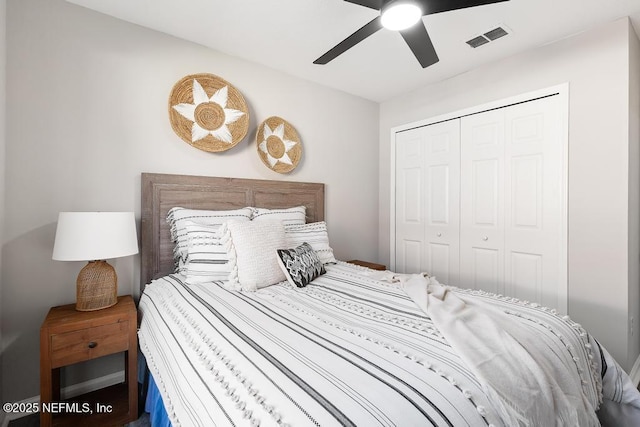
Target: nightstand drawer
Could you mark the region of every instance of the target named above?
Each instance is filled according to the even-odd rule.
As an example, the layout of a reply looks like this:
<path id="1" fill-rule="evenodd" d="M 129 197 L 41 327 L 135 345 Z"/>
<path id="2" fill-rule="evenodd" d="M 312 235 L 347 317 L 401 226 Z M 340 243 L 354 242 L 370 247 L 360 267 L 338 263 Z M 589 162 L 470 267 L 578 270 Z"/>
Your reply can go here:
<path id="1" fill-rule="evenodd" d="M 129 344 L 128 327 L 129 329 L 129 321 L 123 321 L 115 323 L 93 327 L 65 333 L 51 335 L 51 359 L 53 368 L 67 365 L 119 352 L 128 350 Z"/>

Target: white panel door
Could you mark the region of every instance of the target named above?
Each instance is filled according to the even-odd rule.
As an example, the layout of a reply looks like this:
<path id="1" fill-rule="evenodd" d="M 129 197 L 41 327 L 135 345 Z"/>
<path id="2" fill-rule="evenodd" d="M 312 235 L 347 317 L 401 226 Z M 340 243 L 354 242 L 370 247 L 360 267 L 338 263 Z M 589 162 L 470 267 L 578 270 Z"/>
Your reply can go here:
<path id="1" fill-rule="evenodd" d="M 562 311 L 566 310 L 566 257 L 563 249 L 566 243 L 564 200 L 565 154 L 562 136 L 561 106 L 559 97 L 548 97 L 470 116 L 461 119 L 461 208 L 460 244 L 461 262 L 460 274 L 461 286 L 489 291 L 539 303 Z"/>
<path id="2" fill-rule="evenodd" d="M 424 205 L 424 171 L 423 165 L 425 149 L 423 141 L 423 130 L 419 128 L 396 134 L 396 237 L 395 241 L 396 251 L 396 270 L 400 272 L 421 272 L 422 262 L 425 244 L 424 240 L 425 218 L 423 209 Z"/>
<path id="3" fill-rule="evenodd" d="M 500 109 L 461 118 L 461 129 L 460 256 L 460 281 L 462 287 L 485 290 L 496 293 L 504 293 L 504 152 L 504 109 Z"/>
<path id="4" fill-rule="evenodd" d="M 561 136 L 561 111 L 558 97 L 550 97 L 513 106 L 505 110 L 505 282 L 505 294 L 525 300 L 534 301 L 550 307 L 564 308 L 566 296 L 566 281 L 563 271 L 567 261 L 562 258 L 564 241 L 563 208 L 564 149 Z"/>
<path id="5" fill-rule="evenodd" d="M 459 248 L 460 158 L 460 121 L 457 119 L 425 127 L 424 132 L 424 138 L 426 153 L 423 164 L 425 169 L 425 212 L 426 216 L 425 239 L 425 257 L 423 261 L 424 271 L 437 278 L 441 283 L 454 286 L 459 285 Z"/>
<path id="6" fill-rule="evenodd" d="M 457 285 L 459 272 L 459 175 L 460 137 L 459 120 L 456 119 L 399 133 L 396 137 L 396 270 L 404 273 L 426 272 L 437 277 L 439 281 L 446 284 Z"/>

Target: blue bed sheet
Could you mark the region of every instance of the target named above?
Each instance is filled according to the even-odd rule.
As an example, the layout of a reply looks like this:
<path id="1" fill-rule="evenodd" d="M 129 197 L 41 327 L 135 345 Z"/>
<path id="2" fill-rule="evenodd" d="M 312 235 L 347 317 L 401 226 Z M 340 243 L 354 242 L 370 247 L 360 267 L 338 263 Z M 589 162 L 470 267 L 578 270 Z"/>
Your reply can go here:
<path id="1" fill-rule="evenodd" d="M 147 397 L 145 403 L 145 411 L 150 414 L 150 422 L 152 427 L 170 427 L 172 426 L 167 413 L 161 396 L 153 376 L 149 374 L 147 393 Z"/>

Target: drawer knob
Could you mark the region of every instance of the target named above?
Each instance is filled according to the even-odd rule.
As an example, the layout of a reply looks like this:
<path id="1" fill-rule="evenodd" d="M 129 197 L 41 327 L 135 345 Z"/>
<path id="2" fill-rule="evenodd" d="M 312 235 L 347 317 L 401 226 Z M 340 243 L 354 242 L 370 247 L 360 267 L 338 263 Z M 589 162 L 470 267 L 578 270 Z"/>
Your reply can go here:
<path id="1" fill-rule="evenodd" d="M 89 348 L 93 349 L 94 348 L 98 345 L 97 344 L 96 342 L 89 342 L 88 347 Z"/>

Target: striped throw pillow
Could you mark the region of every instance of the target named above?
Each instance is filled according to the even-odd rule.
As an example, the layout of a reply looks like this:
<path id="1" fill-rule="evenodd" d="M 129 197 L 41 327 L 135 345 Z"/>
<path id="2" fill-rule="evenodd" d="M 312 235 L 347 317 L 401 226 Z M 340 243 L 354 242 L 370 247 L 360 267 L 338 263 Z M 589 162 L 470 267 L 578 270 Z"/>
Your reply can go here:
<path id="1" fill-rule="evenodd" d="M 187 222 L 185 226 L 188 237 L 187 258 L 183 265 L 183 273 L 186 277 L 186 283 L 191 284 L 196 284 L 214 281 L 228 281 L 232 269 L 227 250 L 222 244 L 219 235 L 221 225 L 202 225 L 191 222 Z"/>
<path id="2" fill-rule="evenodd" d="M 253 212 L 252 221 L 281 221 L 284 226 L 297 225 L 303 225 L 306 221 L 306 207 L 304 206 L 291 207 L 293 208 L 280 209 L 252 208 Z"/>
<path id="3" fill-rule="evenodd" d="M 293 225 L 285 227 L 285 235 L 288 247 L 296 247 L 306 242 L 310 245 L 317 254 L 322 264 L 335 263 L 336 261 L 333 253 L 333 249 L 330 247 L 326 223 L 323 221 L 301 225 Z"/>
<path id="4" fill-rule="evenodd" d="M 175 243 L 174 250 L 174 258 L 176 265 L 176 271 L 180 273 L 184 273 L 185 265 L 188 260 L 188 232 L 186 226 L 188 223 L 213 226 L 214 225 L 218 226 L 230 220 L 239 221 L 250 221 L 253 213 L 252 209 L 247 207 L 235 210 L 224 210 L 220 211 L 188 209 L 181 207 L 174 207 L 168 212 L 167 221 L 169 223 L 172 241 Z"/>

